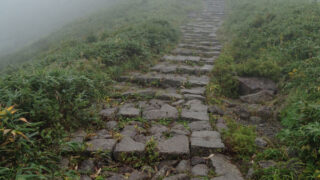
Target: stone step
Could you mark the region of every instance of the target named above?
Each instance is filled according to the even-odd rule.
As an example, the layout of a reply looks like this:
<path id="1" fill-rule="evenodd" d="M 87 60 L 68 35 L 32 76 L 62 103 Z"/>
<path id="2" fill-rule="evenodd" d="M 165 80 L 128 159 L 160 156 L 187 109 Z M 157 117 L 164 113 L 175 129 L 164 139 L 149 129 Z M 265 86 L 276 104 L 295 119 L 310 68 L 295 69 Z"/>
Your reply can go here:
<path id="1" fill-rule="evenodd" d="M 218 41 L 211 41 L 197 40 L 182 40 L 182 43 L 186 43 L 186 44 L 190 43 L 200 45 L 209 46 L 213 46 L 219 43 Z"/>
<path id="2" fill-rule="evenodd" d="M 221 136 L 219 132 L 215 131 L 195 131 L 193 132 L 192 132 L 190 140 L 191 142 L 190 148 L 191 150 L 191 155 L 195 156 L 198 155 L 203 156 L 201 157 L 208 156 L 217 152 L 222 151 L 225 147 L 225 146 L 222 142 Z"/>
<path id="3" fill-rule="evenodd" d="M 213 51 L 213 50 L 217 51 L 221 50 L 222 46 L 218 45 L 218 44 L 214 46 L 204 46 L 200 45 L 188 44 L 181 43 L 177 46 L 180 48 L 187 48 L 191 49 L 204 50 Z"/>
<path id="4" fill-rule="evenodd" d="M 217 56 L 221 53 L 218 51 L 206 51 L 190 49 L 181 48 L 178 48 L 174 49 L 171 53 L 176 55 L 191 56 L 196 56 L 198 55 L 202 57 L 210 57 Z"/>
<path id="5" fill-rule="evenodd" d="M 192 87 L 197 86 L 205 86 L 207 85 L 209 81 L 209 77 L 205 76 L 201 76 L 197 77 L 198 76 L 181 75 L 167 74 L 157 73 L 149 72 L 151 73 L 143 74 L 137 73 L 133 73 L 130 75 L 125 76 L 121 76 L 118 81 L 123 81 L 136 83 L 152 87 L 175 87 L 188 86 Z"/>
<path id="6" fill-rule="evenodd" d="M 210 158 L 212 166 L 214 167 L 217 177 L 215 177 L 211 180 L 244 180 L 244 179 L 240 171 L 236 166 L 231 163 L 227 156 L 220 154 L 215 154 L 214 156 Z"/>
<path id="7" fill-rule="evenodd" d="M 171 73 L 184 74 L 199 75 L 203 75 L 208 73 L 212 70 L 213 66 L 214 65 L 210 65 L 206 64 L 202 66 L 198 66 L 194 65 L 194 66 L 179 64 L 173 64 L 165 62 L 161 63 L 160 63 L 151 68 L 152 71 L 155 71 L 163 73 Z"/>
<path id="8" fill-rule="evenodd" d="M 184 96 L 178 93 L 176 89 L 170 88 L 165 89 L 155 88 L 147 88 L 139 87 L 132 85 L 130 86 L 132 87 L 122 90 L 124 91 L 120 91 L 115 95 L 111 97 L 117 98 L 121 98 L 134 99 L 158 99 L 163 100 L 174 101 L 182 99 L 184 99 Z"/>
<path id="9" fill-rule="evenodd" d="M 159 88 L 145 88 L 137 86 L 133 84 L 130 84 L 126 85 L 122 85 L 123 88 L 119 90 L 112 95 L 111 96 L 112 98 L 125 99 L 147 100 L 150 99 L 157 99 L 170 102 L 175 106 L 186 101 L 195 99 L 200 100 L 204 102 L 205 100 L 204 93 L 205 95 L 205 88 L 203 87 L 198 87 L 187 89 L 183 89 L 179 90 L 172 88 L 163 89 Z M 113 113 L 118 110 L 111 108 L 110 110 L 104 111 L 101 112 L 101 116 L 104 116 L 104 119 L 109 119 L 115 116 L 113 116 L 107 117 L 111 114 L 109 113 Z"/>
<path id="10" fill-rule="evenodd" d="M 215 59 L 216 58 L 208 58 L 196 56 L 188 56 L 172 55 L 167 55 L 163 57 L 162 60 L 167 61 L 177 62 L 184 63 L 188 63 L 203 64 L 201 63 L 208 64 L 213 64 Z"/>
<path id="11" fill-rule="evenodd" d="M 194 39 L 209 40 L 214 40 L 214 41 L 216 40 L 216 36 L 215 33 L 208 33 L 205 35 L 200 35 L 197 33 L 195 33 L 191 34 L 193 33 L 189 33 L 182 36 L 183 39 Z"/>
<path id="12" fill-rule="evenodd" d="M 186 41 L 192 42 L 207 41 L 217 41 L 217 38 L 215 36 L 211 36 L 209 33 L 208 35 L 204 36 L 198 38 L 197 36 L 183 36 L 183 40 Z"/>
<path id="13" fill-rule="evenodd" d="M 208 109 L 208 105 L 204 105 L 202 101 L 198 99 L 194 99 L 185 103 L 183 108 L 182 109 L 180 118 L 183 120 L 192 122 L 193 121 L 209 121 Z"/>
<path id="14" fill-rule="evenodd" d="M 191 26 L 181 27 L 181 32 L 184 33 L 188 33 L 188 32 L 192 33 L 196 33 L 200 34 L 200 35 L 209 33 L 214 32 L 216 32 L 218 27 L 216 26 L 218 25 L 213 25 L 210 27 L 195 27 Z"/>

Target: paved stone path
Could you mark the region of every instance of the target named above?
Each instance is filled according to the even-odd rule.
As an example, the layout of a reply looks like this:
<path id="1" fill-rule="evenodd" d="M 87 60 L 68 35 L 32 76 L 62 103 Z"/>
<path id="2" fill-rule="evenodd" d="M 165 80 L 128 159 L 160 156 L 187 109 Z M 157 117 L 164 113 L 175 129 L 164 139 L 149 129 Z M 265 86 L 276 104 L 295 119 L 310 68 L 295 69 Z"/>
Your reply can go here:
<path id="1" fill-rule="evenodd" d="M 213 67 L 214 61 L 220 52 L 221 46 L 216 38 L 216 31 L 222 22 L 224 4 L 223 0 L 206 0 L 202 12 L 190 14 L 191 21 L 187 24 L 180 27 L 183 33 L 182 40 L 176 49 L 166 55 L 147 73 L 135 72 L 121 77 L 116 86 L 117 92 L 114 97 L 119 99 L 119 105 L 103 109 L 100 114 L 107 121 L 106 128 L 94 133 L 90 138 L 82 130 L 73 135 L 73 140 L 77 142 L 85 142 L 88 153 L 95 153 L 103 151 L 111 151 L 111 158 L 116 162 L 122 162 L 125 157 L 146 157 L 148 142 L 155 141 L 157 146 L 151 151 L 156 151 L 159 155 L 159 163 L 154 172 L 148 172 L 143 168 L 130 168 L 129 173 L 129 179 L 158 179 L 175 180 L 212 178 L 214 180 L 239 180 L 243 179 L 241 174 L 237 167 L 231 163 L 228 157 L 223 154 L 225 147 L 218 129 L 213 129 L 210 123 L 210 112 L 214 111 L 206 105 L 205 87 L 209 81 L 208 74 Z M 107 179 L 123 179 L 128 172 L 104 172 L 111 176 Z M 83 162 L 83 166 L 92 168 L 98 163 L 87 160 Z M 81 179 L 90 179 L 90 177 L 83 175 Z M 224 128 L 223 123 L 217 128 Z M 119 122 L 128 121 L 124 124 Z"/>

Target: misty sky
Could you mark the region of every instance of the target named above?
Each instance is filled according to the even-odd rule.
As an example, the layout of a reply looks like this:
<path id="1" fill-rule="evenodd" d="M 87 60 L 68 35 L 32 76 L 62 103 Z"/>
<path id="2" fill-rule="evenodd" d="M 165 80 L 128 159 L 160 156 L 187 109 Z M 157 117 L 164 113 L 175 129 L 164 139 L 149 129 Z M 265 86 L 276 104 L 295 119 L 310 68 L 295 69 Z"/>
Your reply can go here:
<path id="1" fill-rule="evenodd" d="M 12 50 L 16 50 L 20 47 L 38 39 L 60 28 L 65 24 L 75 19 L 99 9 L 107 6 L 107 2 L 112 0 L 0 0 L 0 54 L 8 53 Z"/>

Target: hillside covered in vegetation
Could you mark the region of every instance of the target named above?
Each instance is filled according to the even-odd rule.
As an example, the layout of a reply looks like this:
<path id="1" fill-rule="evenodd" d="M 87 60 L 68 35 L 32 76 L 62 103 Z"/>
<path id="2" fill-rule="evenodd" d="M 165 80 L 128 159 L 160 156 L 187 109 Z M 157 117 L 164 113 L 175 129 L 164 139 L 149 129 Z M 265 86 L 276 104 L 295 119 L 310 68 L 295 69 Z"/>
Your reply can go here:
<path id="1" fill-rule="evenodd" d="M 74 179 L 77 175 L 74 171 L 59 171 L 59 164 L 61 156 L 64 152 L 62 147 L 68 146 L 63 139 L 70 133 L 82 127 L 101 126 L 102 122 L 97 114 L 99 102 L 108 102 L 112 81 L 125 71 L 137 69 L 142 69 L 178 42 L 179 36 L 178 26 L 187 19 L 188 13 L 199 8 L 199 4 L 192 0 L 122 0 L 104 10 L 93 15 L 68 25 L 50 36 L 8 57 L 1 62 L 9 62 L 12 66 L 2 71 L 0 82 L 0 143 L 1 158 L 0 167 L 0 179 L 46 179 L 62 177 Z M 17 67 L 16 63 L 23 63 Z"/>
<path id="2" fill-rule="evenodd" d="M 225 19 L 223 27 L 220 31 L 224 42 L 224 48 L 212 72 L 212 81 L 215 86 L 215 92 L 221 96 L 236 98 L 239 96 L 237 76 L 260 77 L 271 79 L 277 82 L 280 92 L 278 92 L 277 99 L 272 102 L 272 106 L 278 109 L 277 119 L 281 122 L 283 128 L 277 135 L 274 143 L 260 153 L 252 151 L 251 156 L 257 156 L 255 160 L 273 160 L 277 164 L 261 171 L 256 165 L 255 179 L 315 179 L 320 178 L 320 81 L 320 38 L 319 34 L 320 24 L 320 6 L 318 1 L 298 0 L 243 0 L 237 1 L 229 0 L 227 5 L 229 14 Z"/>

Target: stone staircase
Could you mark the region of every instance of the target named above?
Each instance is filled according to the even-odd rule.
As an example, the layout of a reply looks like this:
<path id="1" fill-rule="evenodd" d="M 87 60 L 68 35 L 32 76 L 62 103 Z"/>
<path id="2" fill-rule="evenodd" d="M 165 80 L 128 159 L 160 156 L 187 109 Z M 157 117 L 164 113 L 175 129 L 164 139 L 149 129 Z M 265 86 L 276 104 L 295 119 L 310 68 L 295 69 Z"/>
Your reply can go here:
<path id="1" fill-rule="evenodd" d="M 73 140 L 86 143 L 87 152 L 94 153 L 105 151 L 111 152 L 112 161 L 123 163 L 123 157 L 146 157 L 148 142 L 155 141 L 156 147 L 152 150 L 159 154 L 158 164 L 153 173 L 146 172 L 144 167 L 134 168 L 130 166 L 130 170 L 118 172 L 104 172 L 112 179 L 149 179 L 181 180 L 188 179 L 237 180 L 243 179 L 241 174 L 237 167 L 231 163 L 229 158 L 223 154 L 225 148 L 219 130 L 212 128 L 210 121 L 210 113 L 206 104 L 205 87 L 209 81 L 208 74 L 213 67 L 214 61 L 219 54 L 221 47 L 216 38 L 216 31 L 222 22 L 224 6 L 223 0 L 205 0 L 202 12 L 195 14 L 190 14 L 191 22 L 180 27 L 183 33 L 181 43 L 170 54 L 166 55 L 147 73 L 135 72 L 119 78 L 119 82 L 115 86 L 117 92 L 114 98 L 121 99 L 119 104 L 102 110 L 100 114 L 107 121 L 106 128 L 99 131 L 89 138 L 84 138 L 88 135 L 81 130 L 73 135 Z M 128 122 L 121 127 L 119 121 L 124 119 Z M 97 168 L 97 162 L 93 162 L 90 170 Z M 86 168 L 89 160 L 85 160 L 82 165 Z M 81 179 L 91 179 L 88 175 L 83 175 Z M 128 166 L 124 164 L 118 166 Z"/>

